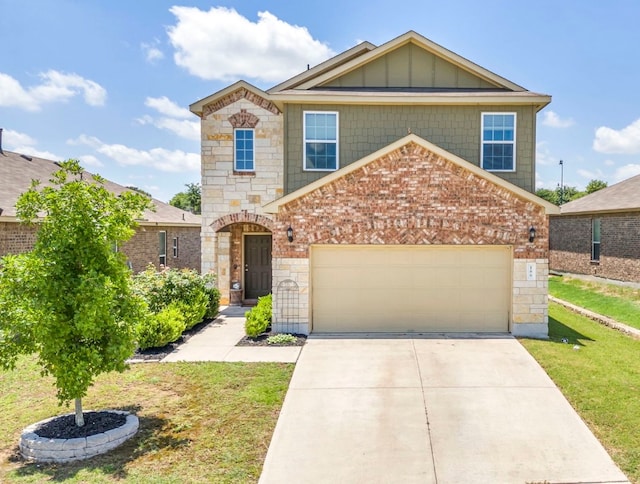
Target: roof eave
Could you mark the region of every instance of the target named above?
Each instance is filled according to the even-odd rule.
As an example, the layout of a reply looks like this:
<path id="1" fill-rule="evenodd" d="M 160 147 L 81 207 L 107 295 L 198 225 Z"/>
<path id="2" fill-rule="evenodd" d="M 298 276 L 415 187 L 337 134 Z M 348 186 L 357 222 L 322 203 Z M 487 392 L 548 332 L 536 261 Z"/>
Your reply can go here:
<path id="1" fill-rule="evenodd" d="M 212 94 L 189 105 L 189 110 L 194 114 L 202 118 L 203 111 L 205 106 L 239 89 L 244 88 L 259 96 L 269 100 L 270 98 L 268 94 L 264 91 L 243 80 L 240 80 Z"/>

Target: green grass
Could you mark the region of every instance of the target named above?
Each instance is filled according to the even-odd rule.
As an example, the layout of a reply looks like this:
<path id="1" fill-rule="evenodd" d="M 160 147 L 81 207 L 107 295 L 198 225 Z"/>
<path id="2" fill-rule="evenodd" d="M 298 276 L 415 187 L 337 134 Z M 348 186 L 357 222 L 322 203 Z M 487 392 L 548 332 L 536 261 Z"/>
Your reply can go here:
<path id="1" fill-rule="evenodd" d="M 611 318 L 617 321 L 640 329 L 640 289 L 633 288 L 600 282 L 593 282 L 567 276 L 551 276 L 549 280 L 549 293 L 553 296 Z"/>
<path id="2" fill-rule="evenodd" d="M 522 339 L 522 343 L 546 371 L 607 450 L 617 464 L 632 482 L 640 483 L 640 393 L 640 342 L 570 311 L 551 302 L 549 322 L 550 341 Z M 566 338 L 569 343 L 563 343 L 561 338 Z"/>
<path id="3" fill-rule="evenodd" d="M 266 363 L 256 364 L 234 363 L 150 363 L 134 365 L 123 374 L 102 375 L 83 400 L 85 410 L 122 409 L 135 411 L 141 421 L 137 435 L 110 453 L 87 460 L 65 465 L 39 465 L 22 461 L 16 452 L 21 431 L 26 425 L 72 410 L 58 407 L 51 379 L 40 377 L 39 370 L 31 358 L 22 358 L 16 370 L 0 374 L 0 482 L 19 483 L 63 482 L 68 483 L 197 483 L 207 482 L 236 483 L 257 482 L 275 425 L 294 367 L 290 364 Z"/>

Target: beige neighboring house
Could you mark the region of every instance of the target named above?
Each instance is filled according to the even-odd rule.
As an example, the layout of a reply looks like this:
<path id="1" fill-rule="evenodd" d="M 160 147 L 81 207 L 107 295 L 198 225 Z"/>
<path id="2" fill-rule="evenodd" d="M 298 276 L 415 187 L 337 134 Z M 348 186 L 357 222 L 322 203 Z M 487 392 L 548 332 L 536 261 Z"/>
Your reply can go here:
<path id="1" fill-rule="evenodd" d="M 127 256 L 132 268 L 136 272 L 142 271 L 152 262 L 158 269 L 161 264 L 174 268 L 188 268 L 200 270 L 200 237 L 201 217 L 154 199 L 155 211 L 146 211 L 141 219 L 135 235 L 121 247 L 116 248 Z M 19 195 L 27 190 L 34 179 L 46 185 L 59 166 L 53 161 L 12 152 L 0 150 L 0 256 L 19 253 L 30 250 L 35 242 L 36 228 L 20 224 L 16 218 L 15 204 Z M 104 186 L 113 193 L 118 194 L 129 189 L 107 180 Z M 82 176 L 91 177 L 90 172 L 85 172 Z"/>
<path id="2" fill-rule="evenodd" d="M 236 304 L 273 292 L 273 326 L 276 331 L 303 333 L 378 332 L 509 332 L 519 335 L 547 336 L 548 217 L 559 208 L 535 196 L 536 114 L 551 101 L 550 96 L 529 91 L 411 31 L 378 47 L 366 41 L 266 91 L 241 80 L 189 106 L 201 119 L 202 145 L 202 202 L 203 212 L 202 271 L 216 273 L 223 300 Z"/>
<path id="3" fill-rule="evenodd" d="M 550 221 L 550 268 L 556 271 L 590 275 L 629 282 L 640 282 L 640 174 L 561 206 L 559 216 L 553 216 Z"/>

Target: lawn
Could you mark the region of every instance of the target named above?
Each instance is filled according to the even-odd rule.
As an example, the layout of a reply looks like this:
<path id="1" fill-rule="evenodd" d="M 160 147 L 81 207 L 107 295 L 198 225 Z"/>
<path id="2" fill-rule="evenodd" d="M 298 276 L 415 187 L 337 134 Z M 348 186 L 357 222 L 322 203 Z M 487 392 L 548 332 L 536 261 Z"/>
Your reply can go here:
<path id="1" fill-rule="evenodd" d="M 148 483 L 257 482 L 294 365 L 273 363 L 149 363 L 133 365 L 123 374 L 114 373 L 100 376 L 83 401 L 86 410 L 122 409 L 135 411 L 140 420 L 140 430 L 136 436 L 109 454 L 67 465 L 38 465 L 22 461 L 17 455 L 17 445 L 22 428 L 39 420 L 72 410 L 58 407 L 51 379 L 40 377 L 39 370 L 31 358 L 22 358 L 16 370 L 0 373 L 0 482 L 21 483 L 62 482 L 69 483 Z"/>
<path id="2" fill-rule="evenodd" d="M 616 285 L 603 282 L 594 282 L 568 276 L 551 276 L 549 280 L 549 293 L 556 297 L 592 311 L 612 318 L 617 321 L 640 329 L 640 289 Z"/>
<path id="3" fill-rule="evenodd" d="M 570 311 L 556 304 L 550 303 L 549 331 L 550 341 L 522 339 L 522 343 L 546 371 L 607 450 L 617 464 L 632 482 L 640 483 L 640 373 L 640 342 Z"/>

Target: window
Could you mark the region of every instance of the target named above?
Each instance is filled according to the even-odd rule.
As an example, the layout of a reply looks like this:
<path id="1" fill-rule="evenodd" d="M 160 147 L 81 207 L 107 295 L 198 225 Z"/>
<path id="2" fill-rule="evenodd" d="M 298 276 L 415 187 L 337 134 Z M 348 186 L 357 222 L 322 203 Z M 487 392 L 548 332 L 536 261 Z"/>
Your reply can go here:
<path id="1" fill-rule="evenodd" d="M 173 252 L 173 257 L 176 258 L 178 257 L 178 243 L 179 245 L 178 237 L 174 237 L 173 240 L 172 248 Z"/>
<path id="2" fill-rule="evenodd" d="M 516 113 L 482 113 L 482 132 L 481 165 L 483 169 L 490 171 L 515 171 L 515 147 L 516 117 Z"/>
<path id="3" fill-rule="evenodd" d="M 304 169 L 316 171 L 333 171 L 338 169 L 338 112 L 304 112 Z"/>
<path id="4" fill-rule="evenodd" d="M 234 142 L 235 162 L 234 169 L 237 171 L 255 171 L 254 162 L 255 155 L 254 146 L 254 129 L 234 129 Z"/>
<path id="5" fill-rule="evenodd" d="M 592 219 L 592 248 L 591 261 L 600 261 L 600 254 L 601 232 L 601 219 Z"/>
<path id="6" fill-rule="evenodd" d="M 159 252 L 158 250 L 159 258 L 159 264 L 164 265 L 166 265 L 166 232 L 161 230 L 158 234 L 159 246 Z"/>

